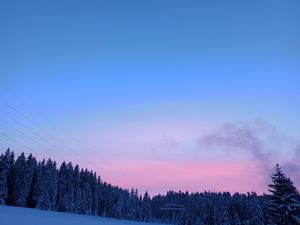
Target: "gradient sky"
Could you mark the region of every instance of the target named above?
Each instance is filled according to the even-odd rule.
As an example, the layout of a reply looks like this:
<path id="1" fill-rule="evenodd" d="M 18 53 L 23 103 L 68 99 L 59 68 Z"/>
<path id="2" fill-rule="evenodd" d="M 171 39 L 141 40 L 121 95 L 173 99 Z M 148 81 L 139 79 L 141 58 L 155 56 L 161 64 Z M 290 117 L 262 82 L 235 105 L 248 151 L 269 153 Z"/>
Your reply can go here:
<path id="1" fill-rule="evenodd" d="M 280 162 L 289 176 L 295 179 L 299 188 L 300 151 L 300 2 L 272 0 L 232 1 L 174 1 L 169 0 L 133 1 L 0 1 L 0 148 L 4 150 L 8 146 L 17 152 L 33 153 L 39 158 L 50 157 L 60 162 L 64 160 L 73 162 L 97 171 L 103 179 L 126 188 L 136 187 L 141 191 L 148 190 L 151 194 L 164 193 L 169 189 L 195 191 L 203 190 L 240 192 L 255 191 L 261 193 L 267 190 L 270 174 L 275 163 Z"/>

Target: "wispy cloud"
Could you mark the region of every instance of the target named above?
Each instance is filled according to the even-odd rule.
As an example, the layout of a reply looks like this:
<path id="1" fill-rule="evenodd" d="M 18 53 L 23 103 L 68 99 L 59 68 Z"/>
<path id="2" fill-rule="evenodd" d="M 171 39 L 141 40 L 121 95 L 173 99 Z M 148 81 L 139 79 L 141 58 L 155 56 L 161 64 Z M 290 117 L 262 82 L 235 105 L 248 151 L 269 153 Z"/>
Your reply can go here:
<path id="1" fill-rule="evenodd" d="M 295 177 L 295 171 L 299 171 L 300 151 L 300 147 L 295 148 L 294 155 L 286 159 L 281 160 L 279 153 L 289 148 L 294 148 L 295 144 L 293 140 L 282 132 L 281 132 L 273 125 L 263 120 L 256 120 L 251 122 L 232 122 L 224 124 L 212 132 L 201 136 L 198 140 L 198 148 L 202 150 L 212 150 L 216 149 L 221 150 L 231 155 L 235 154 L 246 155 L 252 160 L 254 164 L 257 164 L 259 171 L 263 177 L 263 182 L 266 183 L 270 180 L 270 175 L 273 169 L 274 164 L 278 162 L 282 163 L 283 167 L 288 174 L 289 175 L 293 175 L 294 179 L 300 177 Z"/>
<path id="2" fill-rule="evenodd" d="M 160 159 L 163 153 L 164 154 L 169 154 L 169 151 L 173 151 L 174 153 L 174 150 L 178 149 L 179 145 L 180 147 L 181 142 L 173 139 L 167 136 L 168 135 L 163 135 L 161 139 L 156 143 L 149 146 L 150 151 L 152 152 L 156 159 Z"/>
<path id="3" fill-rule="evenodd" d="M 294 153 L 291 159 L 286 162 L 282 165 L 284 170 L 292 177 L 294 182 L 297 187 L 300 187 L 300 144 L 298 144 L 295 148 Z"/>

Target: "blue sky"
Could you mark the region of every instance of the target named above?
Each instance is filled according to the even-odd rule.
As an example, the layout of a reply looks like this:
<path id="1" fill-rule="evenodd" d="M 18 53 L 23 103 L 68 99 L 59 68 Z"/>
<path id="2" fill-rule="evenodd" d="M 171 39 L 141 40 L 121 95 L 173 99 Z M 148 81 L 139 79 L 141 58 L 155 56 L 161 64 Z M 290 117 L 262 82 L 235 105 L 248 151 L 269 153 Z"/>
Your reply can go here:
<path id="1" fill-rule="evenodd" d="M 54 157 L 71 160 L 98 170 L 108 170 L 104 177 L 118 183 L 119 171 L 110 172 L 106 165 L 113 161 L 125 161 L 123 170 L 127 171 L 125 159 L 135 157 L 141 161 L 150 159 L 178 163 L 179 159 L 193 160 L 197 139 L 228 122 L 239 122 L 252 123 L 257 120 L 262 120 L 275 127 L 288 143 L 282 147 L 292 159 L 300 134 L 300 63 L 300 28 L 300 2 L 294 1 L 156 1 L 25 1 L 1 1 L 0 6 L 0 71 L 0 98 L 44 128 L 45 133 L 26 120 L 27 125 L 43 137 L 40 144 L 34 143 L 24 136 L 15 134 L 14 128 L 19 129 L 36 140 L 37 136 L 14 120 L 22 120 L 21 116 L 2 102 L 1 107 L 2 111 L 1 118 L 6 124 L 1 124 L 3 146 L 12 145 L 17 149 L 22 149 L 21 145 L 29 146 L 43 157 Z M 45 139 L 53 140 L 49 133 L 63 140 L 70 148 L 58 149 L 48 144 Z M 83 155 L 91 156 L 96 151 L 101 162 L 93 165 L 79 158 Z M 153 192 L 165 191 L 167 185 L 162 187 L 152 187 Z M 218 153 L 205 154 L 211 160 L 217 158 Z M 84 143 L 80 146 L 73 141 L 73 137 Z M 245 153 L 239 153 L 241 161 L 245 158 Z M 145 189 L 145 183 L 136 185 Z M 57 124 L 49 123 L 43 116 Z M 95 168 L 102 163 L 102 168 Z M 245 189 L 261 187 L 252 186 Z M 200 188 L 213 188 L 209 186 Z"/>

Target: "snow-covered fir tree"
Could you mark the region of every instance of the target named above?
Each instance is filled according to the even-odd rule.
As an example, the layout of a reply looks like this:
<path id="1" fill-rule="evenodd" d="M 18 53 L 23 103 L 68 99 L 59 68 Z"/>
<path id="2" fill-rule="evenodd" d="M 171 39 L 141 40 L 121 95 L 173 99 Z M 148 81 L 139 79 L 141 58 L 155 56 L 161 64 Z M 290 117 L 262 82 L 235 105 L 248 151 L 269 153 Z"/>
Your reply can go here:
<path id="1" fill-rule="evenodd" d="M 10 169 L 11 159 L 11 153 L 9 149 L 8 148 L 4 155 L 2 154 L 0 157 L 0 204 L 5 204 L 8 194 L 8 178 Z"/>
<path id="2" fill-rule="evenodd" d="M 248 195 L 248 204 L 246 205 L 249 205 L 249 217 L 248 224 L 251 225 L 263 225 L 267 223 L 267 221 L 266 219 L 265 221 L 263 208 L 260 202 L 260 200 L 256 194 L 257 193 L 252 193 Z"/>
<path id="3" fill-rule="evenodd" d="M 46 164 L 45 166 L 44 177 L 44 181 L 46 185 L 46 194 L 48 198 L 46 206 L 48 209 L 49 210 L 55 210 L 56 208 L 57 191 L 58 185 L 58 176 L 57 171 L 56 162 L 51 161 L 51 159 L 49 159 Z"/>
<path id="4" fill-rule="evenodd" d="M 36 164 L 36 161 L 34 157 L 30 154 L 30 155 L 26 161 L 25 153 L 22 153 L 17 159 L 15 163 L 14 172 L 14 184 L 12 188 L 13 188 L 13 204 L 17 206 L 21 206 L 23 207 L 27 206 L 27 203 L 29 198 L 30 190 L 32 182 L 33 175 Z"/>
<path id="5" fill-rule="evenodd" d="M 270 217 L 268 222 L 272 225 L 295 225 L 300 224 L 300 197 L 298 192 L 294 186 L 292 181 L 283 173 L 279 165 L 277 163 L 274 174 L 272 175 L 272 179 L 273 183 L 269 185 L 270 189 L 269 191 L 272 193 L 271 199 L 271 203 L 269 209 Z"/>
<path id="6" fill-rule="evenodd" d="M 127 215 L 126 204 L 126 196 L 125 192 L 120 192 L 119 195 L 118 199 L 113 209 L 112 213 L 113 217 L 117 218 L 118 219 L 125 219 Z"/>
<path id="7" fill-rule="evenodd" d="M 151 219 L 151 214 L 152 216 L 151 209 L 151 199 L 147 191 L 146 191 L 144 195 L 142 200 L 141 213 L 142 221 L 147 222 Z"/>
<path id="8" fill-rule="evenodd" d="M 128 203 L 128 213 L 127 218 L 131 220 L 136 220 L 139 216 L 138 211 L 139 213 L 139 207 L 138 192 L 132 188 L 129 196 Z"/>
<path id="9" fill-rule="evenodd" d="M 13 151 L 11 151 L 10 159 L 10 163 L 9 167 L 10 167 L 8 176 L 7 180 L 8 194 L 6 201 L 6 204 L 11 205 L 13 205 L 14 195 L 13 191 L 14 193 L 15 173 L 15 156 Z"/>
<path id="10" fill-rule="evenodd" d="M 91 213 L 92 215 L 96 215 L 98 210 L 98 196 L 99 192 L 98 191 L 97 174 L 92 171 L 90 173 L 90 180 L 91 186 L 92 198 Z"/>
<path id="11" fill-rule="evenodd" d="M 218 203 L 219 208 L 218 213 L 216 225 L 228 225 L 230 224 L 230 220 L 228 214 L 228 208 L 227 208 L 229 205 L 229 199 L 224 193 L 224 196 L 220 198 Z M 229 192 L 228 195 L 230 196 Z"/>
<path id="12" fill-rule="evenodd" d="M 33 179 L 33 184 L 30 201 L 30 205 L 31 207 L 40 209 L 47 210 L 46 203 L 47 199 L 46 192 L 46 185 L 44 181 L 45 159 L 44 161 L 38 163 L 37 167 L 35 169 Z"/>
<path id="13" fill-rule="evenodd" d="M 73 212 L 74 208 L 74 199 L 73 172 L 73 168 L 71 163 L 65 164 L 67 163 L 63 162 L 60 168 L 59 173 L 58 185 L 57 202 L 57 210 L 61 212 Z"/>
<path id="14" fill-rule="evenodd" d="M 79 165 L 76 165 L 74 168 L 73 178 L 74 192 L 74 213 L 80 213 L 79 208 L 81 206 L 82 202 L 81 183 L 80 176 L 80 170 Z"/>
<path id="15" fill-rule="evenodd" d="M 90 181 L 90 174 L 88 170 L 81 170 L 80 175 L 80 183 L 81 195 L 81 199 L 79 207 L 79 213 L 89 215 L 91 214 L 92 206 L 92 187 Z"/>
<path id="16" fill-rule="evenodd" d="M 33 187 L 32 194 L 31 198 L 32 206 L 33 207 L 46 210 L 54 210 L 56 209 L 57 187 L 57 183 L 58 181 L 57 176 L 56 163 L 48 159 L 46 163 L 45 164 L 45 160 L 39 163 L 38 164 L 35 170 L 33 178 Z"/>

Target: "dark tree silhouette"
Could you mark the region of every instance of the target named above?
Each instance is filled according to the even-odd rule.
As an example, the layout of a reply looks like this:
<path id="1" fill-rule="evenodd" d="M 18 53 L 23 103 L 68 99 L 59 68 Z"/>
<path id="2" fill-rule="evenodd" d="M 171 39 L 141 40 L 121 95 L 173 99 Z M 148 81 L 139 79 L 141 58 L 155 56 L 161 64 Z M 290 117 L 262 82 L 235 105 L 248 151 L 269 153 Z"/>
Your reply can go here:
<path id="1" fill-rule="evenodd" d="M 300 224 L 300 197 L 298 192 L 294 186 L 292 181 L 283 173 L 279 165 L 277 163 L 274 174 L 273 173 L 272 178 L 273 184 L 269 184 L 270 190 L 269 190 L 272 194 L 271 199 L 271 203 L 269 209 L 270 213 L 270 217 L 269 222 L 273 225 L 293 225 Z"/>

